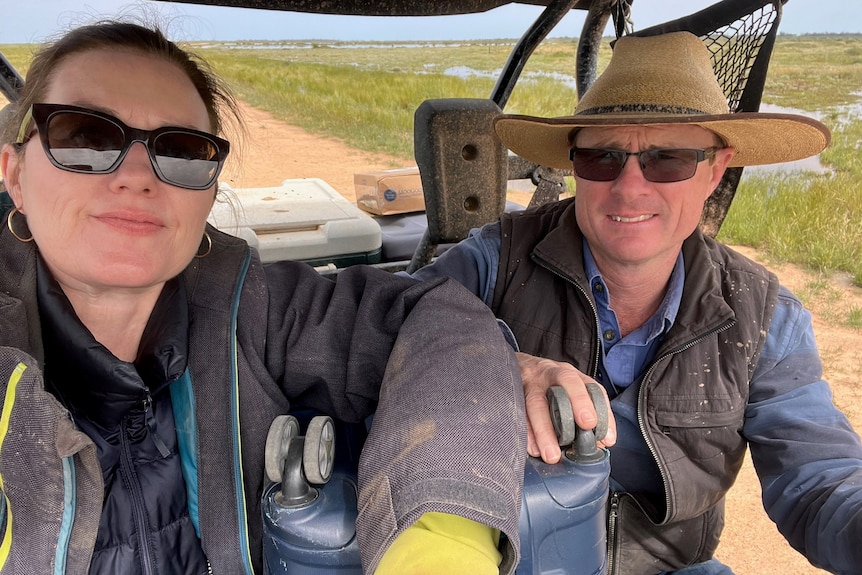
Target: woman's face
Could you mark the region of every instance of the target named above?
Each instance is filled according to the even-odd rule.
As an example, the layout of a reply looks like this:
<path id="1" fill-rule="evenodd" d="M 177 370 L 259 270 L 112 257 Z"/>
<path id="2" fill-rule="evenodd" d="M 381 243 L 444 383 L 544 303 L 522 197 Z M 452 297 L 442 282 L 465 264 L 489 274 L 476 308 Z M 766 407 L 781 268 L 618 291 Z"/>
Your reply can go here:
<path id="1" fill-rule="evenodd" d="M 63 171 L 51 165 L 35 133 L 22 152 L 16 155 L 10 147 L 4 148 L 2 161 L 7 187 L 18 209 L 24 214 L 43 259 L 63 287 L 96 294 L 106 290 L 155 287 L 178 274 L 188 265 L 201 245 L 206 219 L 214 199 L 214 189 L 198 191 L 179 188 L 158 180 L 143 143 L 135 142 L 117 170 L 108 174 L 82 174 Z M 204 131 L 211 131 L 206 107 L 186 74 L 177 66 L 165 60 L 134 51 L 99 49 L 68 56 L 56 69 L 42 102 L 68 104 L 97 110 L 113 115 L 131 127 L 149 130 L 168 125 L 186 127 Z"/>

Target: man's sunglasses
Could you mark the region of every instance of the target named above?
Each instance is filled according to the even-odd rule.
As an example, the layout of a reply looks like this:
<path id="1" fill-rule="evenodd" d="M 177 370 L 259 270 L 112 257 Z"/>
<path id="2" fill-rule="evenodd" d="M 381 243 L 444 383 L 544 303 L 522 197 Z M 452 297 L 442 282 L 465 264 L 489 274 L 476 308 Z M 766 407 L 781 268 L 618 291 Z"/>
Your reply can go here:
<path id="1" fill-rule="evenodd" d="M 644 178 L 650 182 L 665 183 L 682 181 L 693 177 L 697 169 L 697 164 L 708 158 L 712 158 L 720 148 L 714 147 L 703 149 L 675 148 L 651 149 L 638 152 L 630 152 L 622 150 L 582 148 L 573 147 L 569 152 L 575 174 L 582 179 L 601 182 L 613 181 L 619 176 L 629 156 L 637 156 Z"/>
<path id="2" fill-rule="evenodd" d="M 29 139 L 28 126 L 34 121 L 46 154 L 53 165 L 60 169 L 71 172 L 89 174 L 104 174 L 113 172 L 118 168 L 134 142 L 144 143 L 157 178 L 166 183 L 191 190 L 206 190 L 214 184 L 222 168 L 229 151 L 229 142 L 211 134 L 183 127 L 161 127 L 154 130 L 144 130 L 130 127 L 111 115 L 81 107 L 59 104 L 36 103 L 31 106 L 24 118 L 18 134 L 17 144 L 25 144 Z"/>

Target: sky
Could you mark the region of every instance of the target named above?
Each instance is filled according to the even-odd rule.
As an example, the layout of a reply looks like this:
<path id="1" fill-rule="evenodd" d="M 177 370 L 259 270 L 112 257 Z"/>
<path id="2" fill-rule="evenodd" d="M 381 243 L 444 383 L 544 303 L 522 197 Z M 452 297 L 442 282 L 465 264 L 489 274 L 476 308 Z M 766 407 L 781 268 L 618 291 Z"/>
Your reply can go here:
<path id="1" fill-rule="evenodd" d="M 87 0 L 73 4 L 67 0 L 0 0 L 0 43 L 37 43 L 73 26 L 101 17 L 115 16 L 127 12 L 134 14 L 156 12 L 170 37 L 175 40 L 301 40 L 306 39 L 355 41 L 362 40 L 404 41 L 457 40 L 500 38 L 519 38 L 540 13 L 541 7 L 518 4 L 510 4 L 485 13 L 454 16 L 405 18 L 325 15 L 207 6 L 147 0 Z M 790 34 L 821 33 L 862 33 L 862 0 L 789 0 L 785 6 L 779 32 Z M 717 0 L 638 0 L 633 3 L 634 29 L 640 29 L 702 9 Z M 585 13 L 579 10 L 571 13 L 551 32 L 550 37 L 579 36 Z"/>

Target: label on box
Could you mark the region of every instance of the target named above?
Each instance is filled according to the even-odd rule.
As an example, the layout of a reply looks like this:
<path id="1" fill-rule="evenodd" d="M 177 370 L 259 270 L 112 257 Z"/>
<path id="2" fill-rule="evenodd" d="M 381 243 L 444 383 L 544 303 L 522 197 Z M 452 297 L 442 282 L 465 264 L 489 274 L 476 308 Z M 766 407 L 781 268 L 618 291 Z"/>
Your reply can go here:
<path id="1" fill-rule="evenodd" d="M 383 215 L 406 213 L 425 210 L 423 191 L 418 167 L 407 168 L 355 174 L 354 179 L 357 205 L 364 210 L 374 214 Z"/>

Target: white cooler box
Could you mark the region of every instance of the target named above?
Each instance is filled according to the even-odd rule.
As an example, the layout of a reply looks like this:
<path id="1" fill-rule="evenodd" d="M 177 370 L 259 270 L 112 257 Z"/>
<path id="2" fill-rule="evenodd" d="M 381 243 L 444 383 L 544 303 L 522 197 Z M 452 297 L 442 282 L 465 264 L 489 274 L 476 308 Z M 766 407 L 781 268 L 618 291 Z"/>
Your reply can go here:
<path id="1" fill-rule="evenodd" d="M 235 204 L 216 201 L 208 219 L 211 224 L 225 232 L 242 238 L 258 249 L 264 263 L 286 260 L 302 261 L 314 266 L 334 266 L 340 268 L 355 264 L 379 263 L 381 259 L 382 237 L 380 226 L 372 217 L 348 201 L 327 183 L 317 178 L 285 179 L 279 187 L 233 189 L 221 182 L 219 186 Z"/>

